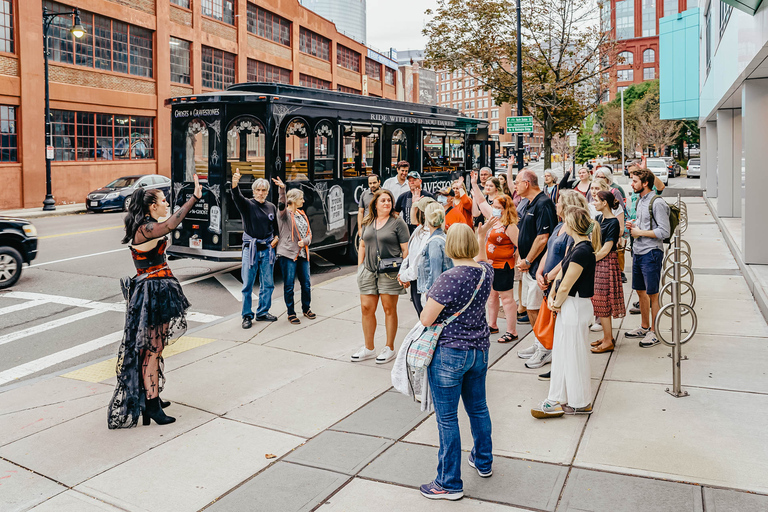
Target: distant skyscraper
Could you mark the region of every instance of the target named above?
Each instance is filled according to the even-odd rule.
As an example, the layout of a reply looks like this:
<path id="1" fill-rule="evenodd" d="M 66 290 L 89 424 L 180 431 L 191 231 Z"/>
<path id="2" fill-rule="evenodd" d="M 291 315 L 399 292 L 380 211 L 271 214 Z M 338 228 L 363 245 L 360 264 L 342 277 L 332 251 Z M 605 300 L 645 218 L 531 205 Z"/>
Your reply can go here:
<path id="1" fill-rule="evenodd" d="M 300 0 L 301 4 L 327 19 L 335 23 L 338 31 L 366 45 L 367 36 L 366 27 L 366 0 Z"/>

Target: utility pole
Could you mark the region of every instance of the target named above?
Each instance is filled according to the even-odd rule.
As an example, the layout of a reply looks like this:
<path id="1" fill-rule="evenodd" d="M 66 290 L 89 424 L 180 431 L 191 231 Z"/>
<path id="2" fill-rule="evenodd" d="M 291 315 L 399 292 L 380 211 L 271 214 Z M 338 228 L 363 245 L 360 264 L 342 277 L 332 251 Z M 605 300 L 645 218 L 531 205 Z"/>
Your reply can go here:
<path id="1" fill-rule="evenodd" d="M 521 0 L 516 0 L 517 28 L 517 116 L 523 116 L 523 102 L 522 97 L 523 93 L 522 72 L 522 49 L 521 26 Z M 523 169 L 524 161 L 523 134 L 517 132 L 517 151 L 518 173 Z"/>
<path id="2" fill-rule="evenodd" d="M 625 153 L 624 130 L 624 90 L 622 89 L 620 93 L 621 95 L 621 135 L 622 143 L 621 141 L 622 151 L 622 172 L 624 172 L 625 166 Z"/>

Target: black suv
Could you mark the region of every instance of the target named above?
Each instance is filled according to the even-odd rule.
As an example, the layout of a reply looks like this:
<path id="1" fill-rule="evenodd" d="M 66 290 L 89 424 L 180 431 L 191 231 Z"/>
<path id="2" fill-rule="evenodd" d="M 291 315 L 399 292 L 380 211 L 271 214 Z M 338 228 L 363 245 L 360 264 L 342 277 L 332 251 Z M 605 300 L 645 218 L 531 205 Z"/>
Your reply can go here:
<path id="1" fill-rule="evenodd" d="M 37 256 L 37 230 L 31 222 L 23 219 L 0 217 L 0 289 L 11 287 L 17 282 L 21 274 L 23 262 L 29 264 Z"/>

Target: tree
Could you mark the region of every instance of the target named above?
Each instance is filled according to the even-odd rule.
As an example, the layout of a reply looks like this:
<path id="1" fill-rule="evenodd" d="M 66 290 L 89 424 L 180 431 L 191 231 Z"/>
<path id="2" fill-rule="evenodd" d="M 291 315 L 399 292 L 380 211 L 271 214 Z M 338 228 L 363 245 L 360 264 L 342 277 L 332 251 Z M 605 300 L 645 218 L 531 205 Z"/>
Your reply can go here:
<path id="1" fill-rule="evenodd" d="M 615 45 L 608 39 L 609 34 L 600 30 L 596 4 L 589 0 L 532 0 L 526 3 L 521 19 L 522 33 L 523 102 L 525 112 L 535 117 L 544 128 L 544 168 L 551 168 L 552 136 L 564 134 L 598 106 L 600 81 L 607 68 L 601 65 L 601 54 L 606 62 L 614 62 Z M 427 65 L 435 69 L 450 71 L 461 70 L 478 80 L 481 88 L 490 91 L 497 103 L 517 103 L 516 40 L 516 13 L 508 0 L 438 0 L 436 11 L 428 10 L 426 15 L 434 15 L 422 33 L 429 38 L 425 53 Z"/>
<path id="2" fill-rule="evenodd" d="M 638 135 L 645 146 L 653 145 L 661 157 L 667 146 L 674 144 L 681 130 L 679 121 L 667 120 L 661 120 L 660 115 L 659 82 L 657 80 L 652 82 L 644 96 L 632 104 L 631 110 L 632 114 L 637 120 Z"/>

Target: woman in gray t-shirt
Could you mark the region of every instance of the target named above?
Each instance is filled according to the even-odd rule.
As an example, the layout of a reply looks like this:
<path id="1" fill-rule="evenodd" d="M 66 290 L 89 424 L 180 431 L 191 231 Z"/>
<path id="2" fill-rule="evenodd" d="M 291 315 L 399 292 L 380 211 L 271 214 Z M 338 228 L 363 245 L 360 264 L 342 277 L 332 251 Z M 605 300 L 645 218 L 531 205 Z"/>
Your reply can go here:
<path id="1" fill-rule="evenodd" d="M 398 281 L 396 272 L 388 273 L 378 272 L 379 258 L 383 259 L 399 257 L 405 258 L 408 253 L 409 230 L 403 219 L 397 217 L 393 209 L 394 201 L 392 193 L 384 188 L 375 193 L 370 205 L 368 214 L 363 221 L 360 246 L 358 250 L 358 265 L 357 280 L 360 293 L 363 330 L 365 345 L 351 356 L 351 361 L 356 362 L 376 357 L 376 362 L 382 364 L 395 358 L 394 341 L 398 326 L 397 305 L 399 295 L 405 294 L 405 289 Z M 374 336 L 377 323 L 375 314 L 380 298 L 385 315 L 386 337 L 386 346 L 377 357 L 374 345 Z"/>

